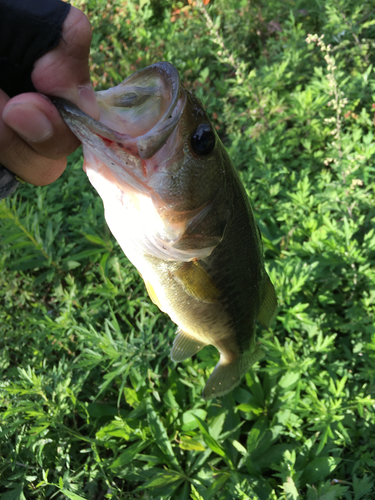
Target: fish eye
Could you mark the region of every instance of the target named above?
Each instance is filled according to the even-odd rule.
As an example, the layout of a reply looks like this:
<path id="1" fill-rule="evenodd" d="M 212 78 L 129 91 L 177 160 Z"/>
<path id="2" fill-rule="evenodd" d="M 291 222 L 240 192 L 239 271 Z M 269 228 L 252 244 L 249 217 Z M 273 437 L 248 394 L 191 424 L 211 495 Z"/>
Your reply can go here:
<path id="1" fill-rule="evenodd" d="M 200 124 L 192 135 L 191 138 L 191 145 L 194 152 L 199 156 L 205 156 L 210 154 L 214 150 L 215 144 L 215 135 L 211 128 L 209 124 Z"/>

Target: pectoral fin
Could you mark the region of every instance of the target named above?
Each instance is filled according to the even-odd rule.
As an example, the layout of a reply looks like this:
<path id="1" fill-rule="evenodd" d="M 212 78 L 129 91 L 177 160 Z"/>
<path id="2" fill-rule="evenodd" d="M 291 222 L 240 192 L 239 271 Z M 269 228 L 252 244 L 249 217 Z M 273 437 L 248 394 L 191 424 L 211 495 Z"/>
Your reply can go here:
<path id="1" fill-rule="evenodd" d="M 223 239 L 225 230 L 231 213 L 227 206 L 223 201 L 224 194 L 221 189 L 212 201 L 199 212 L 187 225 L 185 232 L 179 240 L 173 246 L 177 249 L 184 250 L 195 249 L 193 250 L 207 249 L 209 255 Z"/>
<path id="2" fill-rule="evenodd" d="M 176 362 L 179 362 L 189 358 L 198 352 L 202 348 L 206 345 L 206 344 L 193 338 L 186 333 L 180 329 L 178 329 L 176 335 L 173 345 L 171 353 L 171 359 Z"/>
<path id="3" fill-rule="evenodd" d="M 274 288 L 267 273 L 265 275 L 265 291 L 263 300 L 257 318 L 263 327 L 268 328 L 270 327 L 275 318 L 277 310 L 277 300 Z"/>
<path id="4" fill-rule="evenodd" d="M 220 292 L 206 270 L 197 262 L 184 262 L 177 270 L 173 271 L 173 275 L 182 286 L 187 294 L 199 301 L 208 303 L 212 303 L 217 301 L 220 295 Z"/>

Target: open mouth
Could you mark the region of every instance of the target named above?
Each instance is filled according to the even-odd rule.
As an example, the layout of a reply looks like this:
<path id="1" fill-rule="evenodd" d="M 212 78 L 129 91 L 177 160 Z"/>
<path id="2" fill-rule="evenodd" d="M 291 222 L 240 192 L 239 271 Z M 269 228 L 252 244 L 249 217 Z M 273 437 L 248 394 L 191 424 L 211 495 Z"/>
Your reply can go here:
<path id="1" fill-rule="evenodd" d="M 60 98 L 51 98 L 62 116 L 75 135 L 80 139 L 83 144 L 97 154 L 98 149 L 116 144 L 123 150 L 144 160 L 151 158 L 164 144 L 177 125 L 185 105 L 186 97 L 184 91 L 181 87 L 178 71 L 169 62 L 161 62 L 148 67 L 133 74 L 116 87 L 96 93 L 97 100 L 100 110 L 100 121 L 95 120 L 68 101 Z"/>
<path id="2" fill-rule="evenodd" d="M 88 151 L 107 167 L 120 185 L 126 185 L 143 193 L 150 192 L 148 182 L 152 167 L 147 161 L 161 149 L 177 126 L 186 103 L 186 94 L 180 83 L 178 71 L 169 62 L 160 62 L 134 73 L 120 84 L 108 90 L 96 93 L 98 103 L 100 110 L 100 121 L 95 120 L 70 102 L 53 96 L 53 101 L 66 123 L 83 144 L 86 158 Z"/>

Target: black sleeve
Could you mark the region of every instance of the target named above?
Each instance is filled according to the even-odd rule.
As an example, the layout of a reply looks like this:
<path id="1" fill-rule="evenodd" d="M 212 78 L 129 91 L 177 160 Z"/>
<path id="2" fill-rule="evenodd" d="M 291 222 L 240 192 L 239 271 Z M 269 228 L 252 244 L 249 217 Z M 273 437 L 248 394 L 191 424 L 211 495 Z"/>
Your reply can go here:
<path id="1" fill-rule="evenodd" d="M 0 0 L 0 88 L 11 97 L 21 93 L 35 90 L 31 80 L 31 73 L 35 62 L 47 52 L 57 46 L 61 37 L 62 25 L 70 9 L 70 5 L 59 0 Z"/>
<path id="2" fill-rule="evenodd" d="M 62 25 L 68 14 L 71 5 L 60 0 L 0 0 L 0 88 L 11 97 L 24 92 L 31 92 L 35 91 L 31 78 L 34 63 L 43 55 L 58 45 L 62 35 Z M 4 198 L 16 190 L 18 182 L 13 174 L 0 164 L 0 199 Z"/>

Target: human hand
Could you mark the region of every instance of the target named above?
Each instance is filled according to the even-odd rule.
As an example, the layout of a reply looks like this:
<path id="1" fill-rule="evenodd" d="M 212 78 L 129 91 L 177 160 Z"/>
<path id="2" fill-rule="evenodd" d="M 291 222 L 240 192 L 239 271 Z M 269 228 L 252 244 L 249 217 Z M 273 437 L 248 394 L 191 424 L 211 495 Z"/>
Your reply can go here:
<path id="1" fill-rule="evenodd" d="M 90 81 L 88 59 L 92 34 L 88 18 L 79 10 L 72 6 L 62 26 L 62 37 L 58 46 L 41 57 L 35 64 L 31 77 L 34 86 L 39 93 L 24 93 L 11 98 L 0 89 L 0 163 L 27 182 L 36 185 L 46 185 L 55 181 L 62 173 L 66 166 L 66 157 L 76 149 L 80 143 L 67 126 L 51 101 L 42 94 L 66 98 L 95 118 L 99 118 L 99 110 Z"/>

